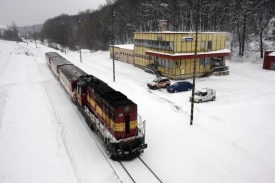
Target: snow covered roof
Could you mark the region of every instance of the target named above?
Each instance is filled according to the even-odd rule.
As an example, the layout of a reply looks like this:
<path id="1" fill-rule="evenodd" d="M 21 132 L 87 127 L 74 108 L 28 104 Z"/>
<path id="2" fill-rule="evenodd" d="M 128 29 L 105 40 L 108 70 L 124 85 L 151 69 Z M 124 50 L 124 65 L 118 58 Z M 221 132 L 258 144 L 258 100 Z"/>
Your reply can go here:
<path id="1" fill-rule="evenodd" d="M 113 45 L 116 47 L 124 49 L 134 50 L 134 44 L 127 44 L 123 45 Z"/>
<path id="2" fill-rule="evenodd" d="M 267 56 L 275 56 L 275 51 L 274 51 L 272 52 Z"/>
<path id="3" fill-rule="evenodd" d="M 176 53 L 174 54 L 159 52 L 149 50 L 145 50 L 146 53 L 152 53 L 164 55 L 175 57 L 173 56 L 192 56 L 196 53 Z M 198 52 L 197 55 L 204 55 L 215 54 L 224 53 L 228 53 L 228 54 L 232 52 L 228 49 L 223 49 L 221 50 L 212 51 L 202 52 Z"/>

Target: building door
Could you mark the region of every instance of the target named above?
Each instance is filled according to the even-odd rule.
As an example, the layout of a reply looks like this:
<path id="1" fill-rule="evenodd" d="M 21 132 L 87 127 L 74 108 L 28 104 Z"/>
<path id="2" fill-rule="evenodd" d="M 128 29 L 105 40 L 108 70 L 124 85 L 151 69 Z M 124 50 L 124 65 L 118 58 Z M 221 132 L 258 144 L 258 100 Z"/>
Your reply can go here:
<path id="1" fill-rule="evenodd" d="M 275 62 L 271 62 L 271 65 L 270 70 L 275 70 Z"/>
<path id="2" fill-rule="evenodd" d="M 125 115 L 125 134 L 131 133 L 130 132 L 130 116 L 129 115 Z"/>
<path id="3" fill-rule="evenodd" d="M 210 69 L 212 69 L 216 67 L 222 66 L 222 58 L 218 57 L 213 57 L 212 56 L 211 61 L 210 65 L 211 63 Z"/>

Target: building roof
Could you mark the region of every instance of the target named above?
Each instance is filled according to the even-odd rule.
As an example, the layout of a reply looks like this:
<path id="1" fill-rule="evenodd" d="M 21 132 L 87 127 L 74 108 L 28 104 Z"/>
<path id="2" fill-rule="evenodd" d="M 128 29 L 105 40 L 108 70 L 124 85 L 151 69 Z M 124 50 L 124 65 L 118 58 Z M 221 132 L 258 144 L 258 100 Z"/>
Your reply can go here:
<path id="1" fill-rule="evenodd" d="M 134 50 L 134 44 L 126 44 L 124 45 L 113 45 L 116 47 L 124 49 L 133 50 Z"/>
<path id="2" fill-rule="evenodd" d="M 268 56 L 274 56 L 275 58 L 275 51 L 271 52 Z"/>
<path id="3" fill-rule="evenodd" d="M 153 51 L 149 50 L 145 50 L 146 54 L 146 55 L 158 57 L 168 59 L 174 60 L 183 59 L 194 58 L 195 54 L 193 53 L 178 53 L 172 54 L 160 52 Z M 230 56 L 228 55 L 232 52 L 230 50 L 226 49 L 221 49 L 223 50 L 212 51 L 202 52 L 198 52 L 197 54 L 197 58 L 212 57 L 217 57 Z"/>

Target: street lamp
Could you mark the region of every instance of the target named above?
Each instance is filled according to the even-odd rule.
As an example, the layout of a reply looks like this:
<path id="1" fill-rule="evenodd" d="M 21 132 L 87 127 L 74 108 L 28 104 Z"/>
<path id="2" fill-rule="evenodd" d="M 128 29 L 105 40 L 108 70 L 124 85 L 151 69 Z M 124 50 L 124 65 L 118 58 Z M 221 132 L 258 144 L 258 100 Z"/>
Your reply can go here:
<path id="1" fill-rule="evenodd" d="M 115 58 L 114 51 L 114 41 L 115 43 L 114 39 L 115 41 L 114 30 L 114 21 L 115 13 L 113 10 L 112 17 L 112 45 L 113 51 L 112 49 L 113 53 L 113 82 L 115 82 L 115 67 L 114 56 Z"/>
<path id="2" fill-rule="evenodd" d="M 79 37 L 78 43 L 80 55 L 80 63 L 82 63 L 81 49 L 80 44 L 80 35 L 78 35 Z M 78 19 L 78 29 L 79 29 L 81 21 L 82 20 Z M 79 32 L 81 31 L 77 32 L 80 34 Z"/>

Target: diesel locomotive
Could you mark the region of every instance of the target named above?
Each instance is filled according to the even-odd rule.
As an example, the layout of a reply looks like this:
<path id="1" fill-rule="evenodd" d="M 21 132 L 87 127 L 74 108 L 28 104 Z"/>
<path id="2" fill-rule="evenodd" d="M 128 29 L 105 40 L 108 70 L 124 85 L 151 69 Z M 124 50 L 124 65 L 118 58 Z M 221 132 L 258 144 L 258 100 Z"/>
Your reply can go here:
<path id="1" fill-rule="evenodd" d="M 147 148 L 147 144 L 145 142 L 145 123 L 137 113 L 137 104 L 130 100 L 127 96 L 120 92 L 115 90 L 106 83 L 94 76 L 88 74 L 55 52 L 45 53 L 46 62 L 65 90 L 71 99 L 77 106 L 85 118 L 88 126 L 99 136 L 106 148 L 106 151 L 109 157 L 114 160 L 130 160 L 140 155 Z"/>

